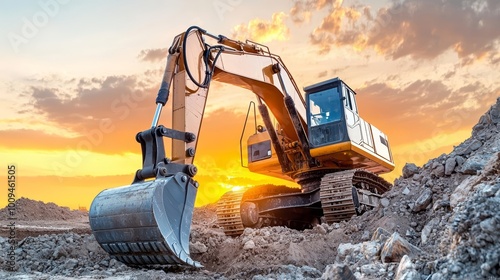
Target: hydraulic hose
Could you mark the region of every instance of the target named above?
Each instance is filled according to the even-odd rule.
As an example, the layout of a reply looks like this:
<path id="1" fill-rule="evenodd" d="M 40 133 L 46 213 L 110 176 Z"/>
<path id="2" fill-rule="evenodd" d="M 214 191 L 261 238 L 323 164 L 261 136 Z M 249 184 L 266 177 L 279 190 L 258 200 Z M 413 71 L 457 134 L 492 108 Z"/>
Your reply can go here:
<path id="1" fill-rule="evenodd" d="M 205 44 L 206 49 L 204 51 L 203 60 L 205 67 L 205 76 L 202 82 L 200 83 L 194 78 L 189 68 L 187 61 L 187 54 L 186 50 L 187 40 L 189 34 L 192 30 L 196 29 L 202 34 L 207 34 L 206 30 L 203 29 L 197 26 L 190 26 L 186 31 L 183 40 L 183 44 L 182 48 L 183 54 L 184 65 L 188 76 L 195 85 L 201 88 L 206 88 L 209 86 L 215 67 L 216 62 L 224 48 L 224 47 L 219 45 L 217 46 L 209 46 Z M 209 65 L 209 59 L 212 49 L 219 49 L 214 59 L 211 68 Z"/>

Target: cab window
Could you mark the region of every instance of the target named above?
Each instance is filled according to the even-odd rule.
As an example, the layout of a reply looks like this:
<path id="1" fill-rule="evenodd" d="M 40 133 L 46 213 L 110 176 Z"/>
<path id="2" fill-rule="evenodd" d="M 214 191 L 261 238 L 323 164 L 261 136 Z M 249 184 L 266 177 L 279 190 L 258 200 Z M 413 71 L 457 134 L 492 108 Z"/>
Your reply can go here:
<path id="1" fill-rule="evenodd" d="M 332 88 L 328 89 L 314 93 L 309 95 L 310 121 L 311 127 L 341 120 L 341 105 L 337 86 Z"/>

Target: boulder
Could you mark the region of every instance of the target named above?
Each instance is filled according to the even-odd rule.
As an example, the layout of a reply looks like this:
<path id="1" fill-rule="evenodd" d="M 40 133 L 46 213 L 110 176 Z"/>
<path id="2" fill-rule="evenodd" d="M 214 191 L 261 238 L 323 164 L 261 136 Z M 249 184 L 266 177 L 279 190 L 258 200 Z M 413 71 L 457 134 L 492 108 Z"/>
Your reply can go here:
<path id="1" fill-rule="evenodd" d="M 191 253 L 195 254 L 199 254 L 204 253 L 208 251 L 208 249 L 206 245 L 198 241 L 197 242 L 191 243 L 190 242 L 190 247 L 189 249 Z"/>
<path id="2" fill-rule="evenodd" d="M 416 200 L 412 210 L 414 211 L 412 212 L 419 212 L 426 209 L 427 206 L 431 203 L 432 199 L 432 194 L 433 194 L 431 190 L 426 188 L 422 193 Z"/>
<path id="3" fill-rule="evenodd" d="M 341 243 L 337 248 L 337 257 L 339 260 L 343 260 L 346 256 L 356 252 L 359 252 L 361 249 L 361 244 Z"/>
<path id="4" fill-rule="evenodd" d="M 377 241 L 381 243 L 385 243 L 386 241 L 391 235 L 388 231 L 380 227 L 378 227 L 374 232 L 371 239 L 373 241 Z"/>
<path id="5" fill-rule="evenodd" d="M 364 255 L 365 259 L 369 260 L 376 259 L 374 258 L 378 255 L 381 248 L 381 244 L 375 241 L 366 241 L 368 242 L 363 242 L 361 246 L 361 253 Z"/>
<path id="6" fill-rule="evenodd" d="M 247 250 L 254 249 L 255 247 L 255 242 L 252 240 L 247 241 L 244 245 L 243 248 L 245 250 Z"/>
<path id="7" fill-rule="evenodd" d="M 326 267 L 321 279 L 336 280 L 356 280 L 356 278 L 352 272 L 347 265 L 343 264 L 331 264 Z"/>
<path id="8" fill-rule="evenodd" d="M 433 228 L 439 224 L 439 218 L 437 217 L 435 217 L 424 226 L 421 233 L 421 244 L 424 245 L 428 242 Z"/>
<path id="9" fill-rule="evenodd" d="M 453 209 L 454 208 L 461 202 L 465 200 L 470 194 L 474 185 L 478 182 L 480 178 L 477 176 L 471 176 L 469 177 L 468 177 L 459 184 L 453 192 L 450 197 L 450 205 Z"/>
<path id="10" fill-rule="evenodd" d="M 457 164 L 455 157 L 451 157 L 447 159 L 445 163 L 445 169 L 444 174 L 448 176 L 451 175 L 455 168 Z"/>
<path id="11" fill-rule="evenodd" d="M 390 205 L 390 201 L 389 199 L 384 197 L 384 199 L 383 197 L 380 201 L 380 204 L 384 207 L 388 207 Z"/>
<path id="12" fill-rule="evenodd" d="M 437 177 L 443 177 L 445 173 L 445 166 L 443 164 L 436 162 L 435 161 L 432 167 L 432 171 L 431 174 Z"/>
<path id="13" fill-rule="evenodd" d="M 468 158 L 465 162 L 464 162 L 459 170 L 460 173 L 471 175 L 476 175 L 478 171 L 482 170 L 487 162 L 489 157 L 485 155 L 477 154 L 476 154 Z"/>
<path id="14" fill-rule="evenodd" d="M 466 156 L 470 154 L 471 152 L 475 151 L 481 147 L 482 145 L 482 143 L 478 140 L 473 138 L 469 143 L 467 143 L 468 141 L 465 142 L 460 145 L 455 149 L 455 153 L 460 156 Z"/>
<path id="15" fill-rule="evenodd" d="M 410 194 L 410 191 L 408 187 L 405 187 L 402 191 L 401 193 L 404 195 L 406 195 Z"/>
<path id="16" fill-rule="evenodd" d="M 381 259 L 384 263 L 395 262 L 400 262 L 404 255 L 415 256 L 421 253 L 420 249 L 412 245 L 406 240 L 400 236 L 396 231 L 391 236 L 385 243 L 381 251 Z"/>
<path id="17" fill-rule="evenodd" d="M 402 170 L 403 178 L 407 179 L 408 178 L 412 177 L 414 174 L 418 173 L 419 169 L 415 164 L 411 163 L 406 163 Z"/>
<path id="18" fill-rule="evenodd" d="M 401 260 L 398 266 L 394 280 L 407 280 L 420 279 L 420 275 L 415 268 L 415 265 L 413 264 L 411 259 L 408 255 L 404 255 Z"/>

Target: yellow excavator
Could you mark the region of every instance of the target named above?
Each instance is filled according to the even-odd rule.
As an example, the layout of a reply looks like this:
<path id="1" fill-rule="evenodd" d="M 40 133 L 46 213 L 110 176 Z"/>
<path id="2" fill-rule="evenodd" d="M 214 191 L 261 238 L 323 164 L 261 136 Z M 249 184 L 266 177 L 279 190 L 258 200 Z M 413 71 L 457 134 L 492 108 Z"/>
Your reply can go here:
<path id="1" fill-rule="evenodd" d="M 203 117 L 210 84 L 212 80 L 244 88 L 255 95 L 263 126 L 258 126 L 247 142 L 248 167 L 250 171 L 293 181 L 300 185 L 300 189 L 269 185 L 255 187 L 242 191 L 232 191 L 223 195 L 217 204 L 218 224 L 228 236 L 240 235 L 246 227 L 258 228 L 265 226 L 281 225 L 297 229 L 309 228 L 319 223 L 332 223 L 348 219 L 378 205 L 381 195 L 392 186 L 378 175 L 395 169 L 387 135 L 359 117 L 354 91 L 340 79 L 336 78 L 305 87 L 303 95 L 280 57 L 270 52 L 268 47 L 248 40 L 243 42 L 212 34 L 195 25 L 175 37 L 168 51 L 166 68 L 156 100 L 156 108 L 150 128 L 137 134 L 136 139 L 141 145 L 143 163 L 131 185 L 104 190 L 95 197 L 89 211 L 90 226 L 99 245 L 113 257 L 127 265 L 154 268 L 174 265 L 198 267 L 203 266 L 191 258 L 189 252 L 190 228 L 198 184 L 194 179 L 198 169 L 193 165 L 198 136 Z M 170 128 L 158 124 L 163 106 L 169 101 L 172 94 L 172 124 Z M 166 158 L 163 137 L 172 138 L 171 156 Z"/>

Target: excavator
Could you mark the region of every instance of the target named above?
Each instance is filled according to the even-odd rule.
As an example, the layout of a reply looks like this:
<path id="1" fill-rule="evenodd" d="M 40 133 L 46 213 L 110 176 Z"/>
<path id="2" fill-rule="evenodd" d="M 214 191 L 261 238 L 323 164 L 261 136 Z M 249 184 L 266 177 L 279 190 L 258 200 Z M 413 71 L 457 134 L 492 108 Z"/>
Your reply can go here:
<path id="1" fill-rule="evenodd" d="M 227 236 L 239 236 L 244 229 L 278 225 L 304 230 L 320 223 L 332 223 L 347 220 L 377 206 L 382 195 L 392 185 L 377 175 L 393 171 L 394 163 L 387 136 L 359 116 L 354 92 L 342 79 L 334 78 L 305 87 L 303 95 L 281 58 L 264 45 L 248 40 L 244 42 L 221 35 L 214 35 L 194 25 L 175 37 L 168 51 L 166 67 L 156 99 L 156 106 L 151 127 L 137 134 L 136 139 L 141 146 L 142 156 L 142 168 L 137 170 L 131 185 L 104 190 L 95 197 L 89 210 L 89 221 L 94 236 L 102 248 L 114 258 L 130 266 L 150 268 L 162 268 L 170 266 L 203 267 L 200 263 L 192 259 L 189 252 L 190 230 L 196 195 L 199 184 L 194 178 L 198 170 L 193 163 L 211 81 L 226 83 L 245 89 L 256 96 L 253 108 L 257 107 L 262 125 L 257 126 L 247 141 L 247 166 L 250 171 L 296 182 L 301 188 L 267 185 L 225 193 L 217 203 L 217 221 Z M 169 128 L 158 124 L 162 110 L 171 97 L 172 123 Z M 166 156 L 164 137 L 171 139 L 171 155 Z"/>

